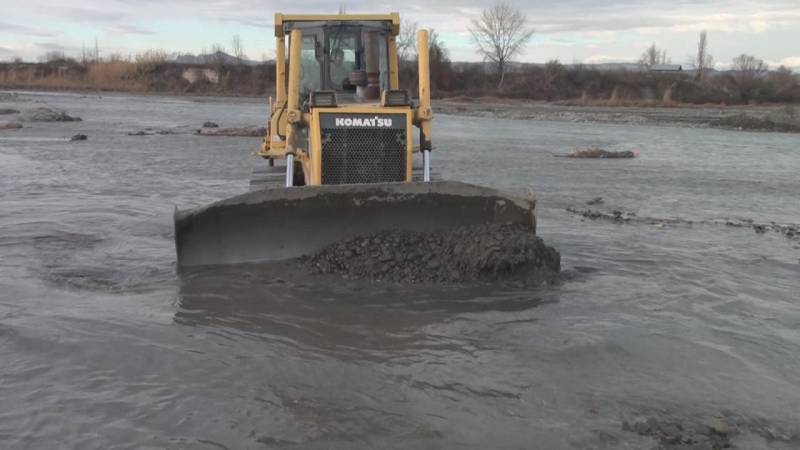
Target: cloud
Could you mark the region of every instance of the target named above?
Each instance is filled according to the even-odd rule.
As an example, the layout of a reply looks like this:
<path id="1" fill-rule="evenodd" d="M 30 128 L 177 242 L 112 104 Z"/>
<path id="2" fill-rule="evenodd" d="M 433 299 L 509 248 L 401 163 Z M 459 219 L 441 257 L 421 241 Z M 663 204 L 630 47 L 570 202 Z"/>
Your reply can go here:
<path id="1" fill-rule="evenodd" d="M 123 12 L 117 12 L 110 10 L 96 9 L 80 7 L 60 6 L 56 6 L 51 9 L 49 15 L 64 19 L 69 19 L 78 21 L 97 22 L 108 22 L 119 21 L 125 18 L 127 14 Z"/>
<path id="2" fill-rule="evenodd" d="M 619 63 L 631 63 L 636 62 L 637 58 L 632 58 L 628 56 L 602 55 L 593 55 L 583 60 L 582 62 L 589 64 Z"/>
<path id="3" fill-rule="evenodd" d="M 800 34 L 800 7 L 797 0 L 563 0 L 503 0 L 524 12 L 536 34 L 522 59 L 535 61 L 556 58 L 563 60 L 620 60 L 631 59 L 614 55 L 638 55 L 646 44 L 656 42 L 674 56 L 692 52 L 697 33 L 705 28 L 714 38 L 712 51 L 721 62 L 743 51 L 776 61 L 794 57 L 794 40 L 788 36 Z M 142 50 L 163 36 L 163 46 L 176 51 L 196 51 L 209 42 L 226 41 L 232 33 L 240 33 L 248 43 L 256 42 L 260 49 L 272 44 L 273 10 L 262 0 L 113 0 L 26 0 L 4 5 L 0 33 L 11 34 L 15 47 L 26 48 L 25 56 L 33 56 L 36 48 L 31 42 L 53 43 L 58 33 L 40 29 L 33 24 L 41 23 L 73 37 L 74 42 L 62 42 L 79 46 L 82 40 L 92 40 L 99 31 L 106 48 L 123 45 L 134 51 Z M 403 21 L 417 22 L 420 27 L 433 27 L 439 32 L 454 59 L 475 60 L 477 56 L 469 44 L 468 26 L 487 4 L 484 0 L 404 0 L 400 2 L 377 3 L 372 0 L 347 0 L 347 12 L 352 13 L 372 13 L 399 10 Z M 296 0 L 282 10 L 294 13 L 335 13 L 340 3 L 327 0 Z M 175 32 L 182 29 L 192 30 L 190 34 Z"/>
<path id="4" fill-rule="evenodd" d="M 782 59 L 780 63 L 782 65 L 789 67 L 796 68 L 800 68 L 800 56 L 790 56 L 792 57 L 787 57 Z"/>
<path id="5" fill-rule="evenodd" d="M 248 19 L 232 19 L 236 22 L 242 25 L 252 27 L 270 29 L 274 29 L 274 23 L 272 20 L 268 21 L 259 21 Z"/>
<path id="6" fill-rule="evenodd" d="M 48 51 L 69 52 L 78 50 L 77 47 L 71 46 L 66 46 L 58 43 L 50 42 L 39 42 L 34 44 L 37 48 Z"/>
<path id="7" fill-rule="evenodd" d="M 138 26 L 131 24 L 121 24 L 119 25 L 113 25 L 106 28 L 106 32 L 114 34 L 125 34 L 148 35 L 152 35 L 157 34 L 150 30 L 142 28 Z"/>
<path id="8" fill-rule="evenodd" d="M 541 33 L 574 33 L 584 31 L 620 31 L 650 29 L 657 30 L 694 30 L 705 29 L 716 31 L 744 30 L 752 32 L 762 32 L 779 24 L 800 23 L 800 10 L 796 0 L 768 0 L 756 2 L 749 0 L 701 0 L 692 2 L 668 0 L 563 0 L 559 2 L 548 0 L 507 0 L 511 5 L 520 9 L 527 14 L 531 26 Z M 205 19 L 239 23 L 249 27 L 269 28 L 272 18 L 272 11 L 266 9 L 263 0 L 174 0 L 167 2 L 159 0 L 116 0 L 91 2 L 87 0 L 61 0 L 58 6 L 47 5 L 51 0 L 28 0 L 43 15 L 62 20 L 100 23 L 106 26 L 151 21 L 155 18 Z M 404 18 L 451 33 L 463 33 L 471 17 L 476 17 L 487 4 L 482 0 L 441 0 L 433 3 L 422 0 L 405 0 L 400 4 L 377 4 L 370 0 L 348 0 L 347 11 L 353 13 L 400 10 Z M 335 13 L 339 3 L 322 0 L 295 0 L 288 9 L 298 13 Z M 21 15 L 25 9 L 21 6 L 6 8 Z"/>
<path id="9" fill-rule="evenodd" d="M 59 34 L 59 33 L 46 30 L 38 29 L 22 25 L 12 23 L 0 22 L 0 33 L 4 32 L 7 33 L 18 33 L 32 36 L 43 37 L 53 37 Z"/>

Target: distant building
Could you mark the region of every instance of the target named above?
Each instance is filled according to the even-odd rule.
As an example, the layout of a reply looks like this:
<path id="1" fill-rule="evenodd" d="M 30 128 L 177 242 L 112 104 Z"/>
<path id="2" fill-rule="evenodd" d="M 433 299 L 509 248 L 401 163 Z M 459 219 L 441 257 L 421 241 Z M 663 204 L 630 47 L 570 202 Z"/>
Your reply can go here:
<path id="1" fill-rule="evenodd" d="M 682 65 L 676 64 L 655 64 L 649 68 L 650 71 L 655 72 L 682 72 L 683 70 Z"/>
<path id="2" fill-rule="evenodd" d="M 187 68 L 182 72 L 182 77 L 191 84 L 193 84 L 199 81 L 207 81 L 213 84 L 219 84 L 219 73 L 215 70 L 208 68 Z"/>

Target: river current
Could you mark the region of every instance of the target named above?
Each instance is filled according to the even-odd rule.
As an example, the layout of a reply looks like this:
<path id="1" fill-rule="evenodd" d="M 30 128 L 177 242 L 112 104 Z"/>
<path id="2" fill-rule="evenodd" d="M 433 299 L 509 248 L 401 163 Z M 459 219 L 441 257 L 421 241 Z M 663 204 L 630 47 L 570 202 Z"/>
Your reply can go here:
<path id="1" fill-rule="evenodd" d="M 435 118 L 433 160 L 442 177 L 523 193 L 533 190 L 538 198 L 539 236 L 562 253 L 563 282 L 533 289 L 508 286 L 403 286 L 307 275 L 288 267 L 246 266 L 176 275 L 172 223 L 173 209 L 195 206 L 245 192 L 259 139 L 202 137 L 190 133 L 208 119 L 229 127 L 263 123 L 265 102 L 247 99 L 24 93 L 0 98 L 0 106 L 28 111 L 41 106 L 63 108 L 83 122 L 25 123 L 25 128 L 0 133 L 0 449 L 478 448 L 654 448 L 655 438 L 626 430 L 623 423 L 650 417 L 687 424 L 721 420 L 737 426 L 731 441 L 736 448 L 799 448 L 800 432 L 800 239 L 769 230 L 758 234 L 749 223 L 800 225 L 800 139 L 799 135 L 653 126 L 506 120 L 439 115 Z M 642 153 L 634 160 L 581 160 L 553 157 L 587 145 Z M 567 208 L 633 212 L 638 219 L 622 223 L 570 213 Z M 175 134 L 128 136 L 149 127 Z M 87 142 L 66 142 L 69 135 L 86 133 Z"/>

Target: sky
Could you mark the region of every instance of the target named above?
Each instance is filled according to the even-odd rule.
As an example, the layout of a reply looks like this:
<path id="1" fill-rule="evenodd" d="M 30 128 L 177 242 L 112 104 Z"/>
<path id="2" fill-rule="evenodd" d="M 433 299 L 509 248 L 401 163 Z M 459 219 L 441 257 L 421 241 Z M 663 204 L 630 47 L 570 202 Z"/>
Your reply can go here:
<path id="1" fill-rule="evenodd" d="M 83 47 L 93 48 L 96 41 L 103 57 L 114 53 L 127 56 L 150 49 L 162 49 L 168 52 L 197 53 L 209 50 L 216 44 L 229 48 L 232 36 L 239 35 L 249 59 L 269 59 L 274 55 L 273 16 L 275 12 L 296 13 L 336 13 L 342 4 L 349 13 L 379 13 L 399 11 L 402 21 L 411 21 L 438 32 L 454 61 L 480 61 L 471 44 L 468 26 L 488 3 L 480 0 L 412 0 L 376 2 L 372 0 L 326 1 L 320 0 L 294 0 L 290 2 L 262 0 L 0 0 L 0 61 L 18 58 L 34 61 L 48 51 L 61 51 L 70 56 L 80 56 Z M 719 68 L 725 68 L 736 55 L 747 53 L 763 59 L 773 67 L 784 65 L 800 71 L 800 0 L 701 0 L 697 1 L 681 0 L 507 0 L 509 4 L 524 12 L 535 34 L 518 61 L 543 62 L 554 59 L 567 63 L 634 62 L 651 43 L 666 50 L 673 63 L 686 64 L 695 52 L 699 31 L 707 30 L 710 51 Z"/>

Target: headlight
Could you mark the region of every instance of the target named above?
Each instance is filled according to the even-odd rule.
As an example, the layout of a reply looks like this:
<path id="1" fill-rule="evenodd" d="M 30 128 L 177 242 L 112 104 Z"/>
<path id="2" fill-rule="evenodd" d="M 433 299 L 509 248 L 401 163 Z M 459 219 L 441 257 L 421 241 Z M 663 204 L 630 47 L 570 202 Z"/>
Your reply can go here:
<path id="1" fill-rule="evenodd" d="M 382 106 L 408 106 L 410 103 L 410 96 L 407 90 L 389 90 L 383 92 L 382 97 Z"/>
<path id="2" fill-rule="evenodd" d="M 337 105 L 336 93 L 333 91 L 313 91 L 310 96 L 310 107 L 336 107 Z"/>

